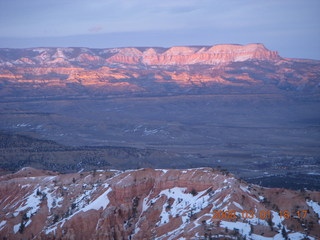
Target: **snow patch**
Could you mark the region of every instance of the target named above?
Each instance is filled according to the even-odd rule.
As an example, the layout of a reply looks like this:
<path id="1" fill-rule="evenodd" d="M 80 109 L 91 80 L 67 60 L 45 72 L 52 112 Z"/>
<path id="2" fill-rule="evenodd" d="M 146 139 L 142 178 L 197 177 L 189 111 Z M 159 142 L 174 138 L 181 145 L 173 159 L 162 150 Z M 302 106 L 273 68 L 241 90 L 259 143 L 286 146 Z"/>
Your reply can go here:
<path id="1" fill-rule="evenodd" d="M 109 189 L 105 191 L 105 192 L 92 202 L 84 208 L 81 210 L 84 212 L 94 209 L 95 210 L 99 210 L 101 208 L 105 209 L 109 203 L 109 199 L 107 195 L 113 190 L 110 187 Z"/>
<path id="2" fill-rule="evenodd" d="M 282 225 L 282 221 L 285 219 L 281 219 L 280 215 L 276 212 L 272 211 L 271 210 L 272 214 L 273 218 L 272 216 L 272 222 L 273 222 L 275 226 Z"/>
<path id="3" fill-rule="evenodd" d="M 7 221 L 1 221 L 0 224 L 0 229 L 1 231 L 4 226 L 5 226 L 6 222 Z"/>
<path id="4" fill-rule="evenodd" d="M 242 210 L 243 210 L 243 208 L 239 203 L 235 202 L 232 203 L 238 208 Z"/>
<path id="5" fill-rule="evenodd" d="M 157 171 L 161 171 L 165 174 L 169 171 L 166 169 L 154 169 Z"/>
<path id="6" fill-rule="evenodd" d="M 240 189 L 245 192 L 250 193 L 250 192 L 247 187 L 241 186 L 240 184 Z"/>
<path id="7" fill-rule="evenodd" d="M 58 187 L 54 188 L 50 193 L 49 190 L 47 188 L 42 191 L 46 194 L 47 199 L 47 203 L 48 211 L 50 212 L 52 208 L 61 207 L 62 205 L 63 204 L 59 204 L 65 199 L 62 196 L 58 197 L 56 192 L 57 188 Z"/>
<path id="8" fill-rule="evenodd" d="M 71 215 L 68 217 L 63 219 L 54 225 L 49 227 L 44 233 L 48 234 L 52 232 L 56 233 L 55 232 L 58 226 L 62 227 L 66 221 L 70 220 L 72 217 L 81 212 L 85 212 L 91 210 L 98 210 L 102 208 L 105 209 L 109 203 L 109 200 L 107 195 L 112 191 L 112 188 L 107 189 L 106 191 L 93 201 L 87 205 L 86 206 L 86 201 L 96 189 L 96 187 L 88 192 L 90 193 L 86 193 L 79 196 L 74 202 L 79 210 L 75 212 Z"/>
<path id="9" fill-rule="evenodd" d="M 153 135 L 159 132 L 159 130 L 157 129 L 150 129 L 150 130 L 146 128 L 145 127 L 143 134 L 145 136 Z"/>
<path id="10" fill-rule="evenodd" d="M 45 231 L 45 234 L 48 234 L 52 232 L 55 234 L 55 232 L 57 228 L 57 226 L 53 226 L 55 227 L 50 228 Z"/>
<path id="11" fill-rule="evenodd" d="M 39 206 L 41 202 L 40 196 L 37 196 L 37 190 L 33 190 L 35 191 L 30 195 L 22 200 L 23 203 L 25 200 L 25 203 L 20 205 L 16 210 L 14 214 L 16 217 L 19 213 L 19 212 L 23 211 L 27 209 L 30 209 L 29 213 L 28 211 L 29 216 L 30 216 L 36 213 L 39 208 Z M 24 206 L 21 206 L 22 205 Z"/>
<path id="12" fill-rule="evenodd" d="M 241 222 L 233 222 L 221 221 L 220 226 L 224 228 L 227 228 L 231 230 L 236 229 L 240 231 L 238 232 L 242 234 L 240 235 L 246 235 L 248 236 L 250 232 L 251 228 L 250 229 L 250 224 Z"/>
<path id="13" fill-rule="evenodd" d="M 306 238 L 305 234 L 299 233 L 301 232 L 294 232 L 296 233 L 292 233 L 288 234 L 288 238 L 291 240 L 299 240 L 304 239 L 317 240 L 314 238 L 309 236 L 307 237 Z M 278 233 L 277 235 L 279 235 Z"/>
<path id="14" fill-rule="evenodd" d="M 42 180 L 49 182 L 49 181 L 53 181 L 56 177 L 57 176 L 48 176 L 50 177 L 46 177 Z"/>
<path id="15" fill-rule="evenodd" d="M 257 202 L 259 202 L 257 199 L 249 195 L 247 196 L 249 197 L 253 200 Z"/>
<path id="16" fill-rule="evenodd" d="M 320 217 L 320 207 L 319 203 L 315 202 L 311 200 L 312 201 L 306 201 L 307 205 L 311 207 L 315 213 L 317 213 L 319 219 Z"/>
<path id="17" fill-rule="evenodd" d="M 13 226 L 13 230 L 15 234 L 18 232 L 21 224 L 20 223 L 18 224 Z"/>
<path id="18" fill-rule="evenodd" d="M 151 207 L 151 203 L 155 203 L 157 200 L 165 195 L 167 200 L 171 198 L 175 200 L 171 205 L 167 204 L 164 204 L 160 215 L 161 220 L 157 223 L 159 226 L 169 222 L 170 217 L 175 217 L 177 216 L 182 218 L 183 223 L 187 222 L 187 219 L 190 218 L 190 213 L 194 214 L 202 209 L 206 207 L 210 204 L 208 200 L 209 200 L 210 196 L 205 194 L 207 190 L 200 192 L 194 196 L 190 193 L 186 192 L 187 188 L 174 187 L 170 189 L 162 190 L 156 198 L 149 199 L 149 196 L 144 199 L 143 208 L 143 212 L 149 207 Z"/>

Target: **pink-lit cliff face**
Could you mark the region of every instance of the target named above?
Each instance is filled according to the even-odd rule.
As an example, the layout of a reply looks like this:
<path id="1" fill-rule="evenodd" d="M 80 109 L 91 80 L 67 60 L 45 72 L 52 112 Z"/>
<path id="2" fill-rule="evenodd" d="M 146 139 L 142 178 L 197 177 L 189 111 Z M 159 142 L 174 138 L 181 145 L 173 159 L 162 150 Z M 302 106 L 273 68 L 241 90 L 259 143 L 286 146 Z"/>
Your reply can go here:
<path id="1" fill-rule="evenodd" d="M 211 65 L 232 62 L 240 62 L 250 60 L 280 60 L 279 55 L 275 52 L 267 50 L 262 44 L 250 44 L 245 46 L 237 45 L 218 45 L 211 47 L 173 47 L 163 52 L 157 52 L 155 48 L 150 48 L 144 51 L 139 51 L 138 49 L 130 48 L 123 48 L 115 55 L 105 60 L 109 63 L 117 62 L 115 63 L 137 64 L 141 63 L 147 65 L 179 65 L 202 64 L 209 64 Z"/>
<path id="2" fill-rule="evenodd" d="M 81 90 L 93 91 L 98 94 L 111 93 L 153 93 L 154 89 L 160 89 L 164 86 L 170 84 L 175 87 L 175 92 L 184 91 L 184 87 L 199 87 L 203 89 L 210 87 L 221 87 L 225 86 L 255 88 L 301 90 L 316 89 L 319 82 L 319 61 L 290 59 L 280 57 L 277 52 L 268 50 L 261 44 L 251 44 L 247 45 L 218 45 L 210 47 L 173 47 L 168 49 L 160 48 L 125 48 L 103 49 L 73 48 L 46 48 L 24 49 L 1 49 L 0 54 L 0 83 L 5 87 L 0 90 L 2 96 L 13 94 L 14 89 L 20 89 L 26 94 L 66 95 L 79 94 Z M 74 88 L 75 84 L 84 88 Z M 164 93 L 168 94 L 170 92 L 167 88 Z"/>

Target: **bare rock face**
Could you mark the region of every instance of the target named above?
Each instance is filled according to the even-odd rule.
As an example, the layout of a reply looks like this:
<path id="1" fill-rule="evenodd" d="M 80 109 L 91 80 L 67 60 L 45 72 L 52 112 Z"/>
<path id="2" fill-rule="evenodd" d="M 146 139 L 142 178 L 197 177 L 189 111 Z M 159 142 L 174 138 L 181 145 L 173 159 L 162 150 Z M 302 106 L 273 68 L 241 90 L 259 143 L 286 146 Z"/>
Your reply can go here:
<path id="1" fill-rule="evenodd" d="M 265 60 L 272 61 L 281 59 L 277 52 L 269 51 L 261 44 L 250 44 L 245 46 L 237 45 L 218 45 L 211 47 L 174 47 L 170 48 L 164 52 L 158 52 L 154 49 L 150 48 L 143 52 L 133 48 L 123 48 L 116 54 L 105 61 L 111 63 L 113 62 L 129 64 L 135 64 L 142 63 L 146 65 L 179 65 L 202 64 L 217 64 L 231 62 L 238 62 L 250 60 Z"/>
<path id="2" fill-rule="evenodd" d="M 290 59 L 280 57 L 276 51 L 269 50 L 262 44 L 235 45 L 227 44 L 223 45 L 186 47 L 180 46 L 168 48 L 122 48 L 100 49 L 78 48 L 42 48 L 20 49 L 0 49 L 0 96 L 5 97 L 14 97 L 18 95 L 22 97 L 36 97 L 51 96 L 55 97 L 74 96 L 103 95 L 112 93 L 121 94 L 144 93 L 157 95 L 162 94 L 173 94 L 189 92 L 193 89 L 199 94 L 199 90 L 207 93 L 219 88 L 230 87 L 238 89 L 246 88 L 250 92 L 255 92 L 259 89 L 264 92 L 291 91 L 319 93 L 320 66 L 319 61 L 313 60 Z"/>
<path id="3" fill-rule="evenodd" d="M 96 171 L 88 173 L 60 174 L 27 168 L 14 174 L 1 177 L 0 194 L 0 236 L 4 239 L 137 239 L 204 239 L 216 238 L 223 239 L 227 238 L 250 239 L 319 239 L 320 215 L 320 193 L 307 191 L 303 192 L 298 192 L 281 189 L 268 189 L 253 185 L 249 185 L 228 173 L 205 168 L 180 170 L 148 169 L 121 172 L 117 171 Z"/>

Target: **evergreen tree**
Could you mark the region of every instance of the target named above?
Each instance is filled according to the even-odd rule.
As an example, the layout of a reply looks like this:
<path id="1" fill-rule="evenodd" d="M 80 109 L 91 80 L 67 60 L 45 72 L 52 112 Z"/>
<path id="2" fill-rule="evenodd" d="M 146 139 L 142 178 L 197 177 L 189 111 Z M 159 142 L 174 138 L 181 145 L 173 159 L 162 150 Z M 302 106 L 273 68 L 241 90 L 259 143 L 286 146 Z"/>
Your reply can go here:
<path id="1" fill-rule="evenodd" d="M 284 225 L 281 232 L 283 237 L 283 238 L 287 240 L 288 239 L 288 235 L 285 228 L 284 229 Z"/>

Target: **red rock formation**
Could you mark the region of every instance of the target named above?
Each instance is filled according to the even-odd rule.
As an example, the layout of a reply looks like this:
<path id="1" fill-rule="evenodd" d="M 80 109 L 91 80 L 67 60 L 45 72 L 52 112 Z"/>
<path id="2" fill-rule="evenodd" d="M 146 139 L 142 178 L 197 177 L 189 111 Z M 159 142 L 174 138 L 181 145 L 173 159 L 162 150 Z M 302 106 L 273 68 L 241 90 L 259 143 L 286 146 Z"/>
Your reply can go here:
<path id="1" fill-rule="evenodd" d="M 26 168 L 14 174 L 0 177 L 0 206 L 2 210 L 0 217 L 0 237 L 10 239 L 143 239 L 186 239 L 211 237 L 228 238 L 232 236 L 253 239 L 284 239 L 281 232 L 284 227 L 291 239 L 300 239 L 307 234 L 312 239 L 319 239 L 320 192 L 298 192 L 281 189 L 267 189 L 254 185 L 249 185 L 229 174 L 216 171 L 212 169 L 160 170 L 144 169 L 124 172 L 110 171 L 99 171 L 88 173 L 60 174 Z M 286 219 L 279 216 L 290 210 L 290 216 Z M 261 213 L 266 213 L 270 215 L 270 219 L 262 219 Z M 216 211 L 224 211 L 225 215 L 221 214 L 215 219 Z M 297 215 L 297 211 L 307 211 L 305 215 Z M 246 218 L 250 211 L 255 211 L 251 218 Z"/>
<path id="2" fill-rule="evenodd" d="M 264 60 L 273 61 L 281 59 L 277 52 L 269 51 L 261 44 L 250 44 L 245 46 L 239 45 L 218 45 L 208 48 L 204 47 L 200 48 L 192 47 L 173 47 L 162 53 L 157 52 L 154 48 L 150 48 L 143 52 L 133 48 L 123 48 L 117 54 L 105 60 L 110 63 L 117 62 L 115 63 L 136 64 L 142 63 L 146 65 L 179 65 L 202 64 L 216 64 L 232 62 L 240 62 L 250 60 Z"/>
<path id="3" fill-rule="evenodd" d="M 119 63 L 132 64 L 136 64 L 140 63 L 140 59 L 142 55 L 141 51 L 135 48 L 124 48 L 120 49 L 118 53 L 117 53 L 111 57 L 106 59 L 106 62 L 111 63 Z"/>
<path id="4" fill-rule="evenodd" d="M 251 44 L 247 45 L 218 45 L 210 47 L 173 47 L 168 49 L 160 48 L 126 48 L 104 49 L 72 48 L 45 48 L 23 49 L 0 49 L 0 83 L 2 87 L 0 91 L 1 96 L 8 96 L 16 90 L 31 95 L 59 95 L 63 96 L 73 94 L 79 95 L 91 93 L 126 93 L 137 92 L 150 94 L 154 93 L 170 94 L 165 84 L 170 84 L 175 87 L 172 92 L 185 92 L 185 88 L 201 88 L 205 90 L 209 87 L 224 87 L 224 86 L 253 88 L 251 92 L 261 89 L 265 91 L 286 90 L 305 90 L 313 92 L 318 92 L 320 65 L 318 61 L 281 58 L 278 53 L 267 49 L 261 44 Z"/>

